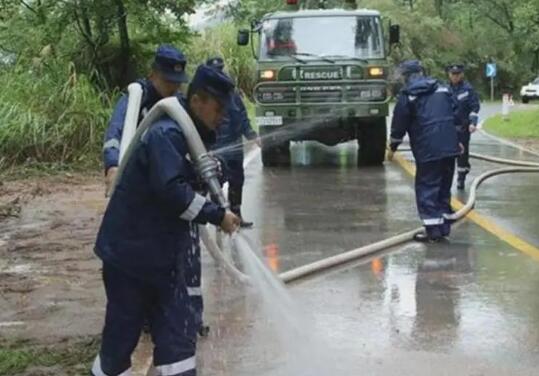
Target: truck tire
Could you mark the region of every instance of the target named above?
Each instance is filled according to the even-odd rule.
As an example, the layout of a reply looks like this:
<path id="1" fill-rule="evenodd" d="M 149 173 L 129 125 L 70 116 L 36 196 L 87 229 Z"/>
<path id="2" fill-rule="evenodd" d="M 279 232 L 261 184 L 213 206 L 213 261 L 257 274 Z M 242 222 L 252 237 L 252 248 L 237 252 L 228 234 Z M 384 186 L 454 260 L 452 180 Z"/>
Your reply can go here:
<path id="1" fill-rule="evenodd" d="M 529 102 L 529 98 L 525 96 L 522 97 L 522 101 L 525 105 L 526 104 Z"/>
<path id="2" fill-rule="evenodd" d="M 288 167 L 291 165 L 291 161 L 290 146 L 288 141 L 278 145 L 268 146 L 262 146 L 262 162 L 265 167 L 273 167 L 277 166 Z"/>
<path id="3" fill-rule="evenodd" d="M 374 121 L 364 124 L 359 125 L 359 137 L 358 142 L 359 146 L 357 162 L 358 166 L 370 166 L 381 165 L 384 161 L 387 142 L 387 137 L 386 118 L 382 117 L 374 120 Z"/>
<path id="4" fill-rule="evenodd" d="M 282 133 L 279 137 L 279 131 L 273 127 L 259 127 L 259 134 L 262 139 L 262 146 L 261 150 L 263 166 L 268 167 L 282 166 L 287 167 L 291 165 L 290 144 L 289 140 L 283 140 Z"/>

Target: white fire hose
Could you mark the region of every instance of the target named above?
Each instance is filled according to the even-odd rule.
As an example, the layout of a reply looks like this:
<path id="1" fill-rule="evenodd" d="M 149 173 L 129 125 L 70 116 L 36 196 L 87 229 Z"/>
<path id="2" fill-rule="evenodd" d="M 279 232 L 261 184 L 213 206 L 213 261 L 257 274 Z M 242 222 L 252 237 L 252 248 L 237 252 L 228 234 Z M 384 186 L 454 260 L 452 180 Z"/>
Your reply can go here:
<path id="1" fill-rule="evenodd" d="M 211 175 L 216 171 L 212 171 L 214 161 L 210 158 L 197 130 L 191 118 L 175 97 L 165 98 L 156 103 L 144 118 L 137 129 L 138 114 L 142 94 L 142 90 L 139 91 L 136 85 L 140 88 L 139 84 L 132 84 L 128 86 L 129 94 L 127 113 L 120 148 L 120 162 L 117 175 L 114 182 L 113 189 L 117 186 L 123 174 L 133 152 L 140 143 L 142 137 L 148 129 L 152 125 L 165 114 L 174 120 L 181 128 L 187 142 L 190 156 L 198 171 L 209 185 L 210 190 L 219 202 L 226 207 L 226 199 L 220 187 L 217 176 Z M 224 255 L 210 235 L 207 227 L 199 225 L 200 235 L 205 247 L 218 265 L 222 266 L 229 275 L 237 281 L 243 283 L 247 281 L 248 277 L 236 268 L 234 264 L 228 259 Z"/>
<path id="2" fill-rule="evenodd" d="M 285 283 L 289 283 L 295 281 L 326 271 L 331 268 L 345 264 L 382 251 L 387 249 L 413 240 L 414 235 L 423 231 L 423 226 L 416 229 L 393 236 L 378 242 L 367 245 L 354 250 L 330 257 L 284 272 L 279 275 L 280 279 Z M 471 153 L 470 157 L 485 161 L 515 166 L 519 167 L 502 168 L 486 172 L 474 179 L 470 189 L 469 197 L 465 205 L 453 215 L 451 219 L 458 221 L 466 216 L 474 207 L 476 200 L 477 189 L 483 181 L 497 175 L 513 173 L 539 173 L 539 163 L 505 159 Z"/>
<path id="3" fill-rule="evenodd" d="M 139 115 L 130 117 L 129 123 L 127 123 L 127 115 L 125 127 L 129 129 L 122 137 L 122 145 L 128 142 L 121 160 L 115 183 L 115 186 L 122 175 L 130 156 L 135 149 L 145 131 L 165 113 L 179 124 L 187 140 L 190 155 L 195 163 L 207 156 L 207 152 L 193 123 L 188 114 L 173 96 L 160 101 L 150 110 L 137 129 L 136 124 Z M 412 240 L 415 234 L 424 231 L 423 227 L 414 229 L 362 247 L 281 273 L 279 277 L 283 282 L 288 283 L 313 275 L 404 243 Z M 517 166 L 489 171 L 475 178 L 470 188 L 470 193 L 466 204 L 450 218 L 457 221 L 466 216 L 475 206 L 477 189 L 481 183 L 491 177 L 503 174 L 539 172 L 539 163 L 505 159 L 471 153 L 469 154 L 473 158 L 495 163 Z M 248 281 L 248 277 L 237 269 L 228 258 L 226 258 L 214 239 L 210 235 L 206 226 L 200 226 L 200 234 L 205 247 L 217 263 L 222 266 L 231 277 L 242 283 Z M 134 112 L 131 107 L 136 106 L 140 107 L 140 99 L 135 98 L 131 102 L 131 90 L 127 114 Z M 133 96 L 138 96 L 138 90 L 132 87 Z M 132 123 L 137 131 L 132 135 Z M 221 195 L 220 200 L 225 199 L 219 187 Z"/>
<path id="4" fill-rule="evenodd" d="M 143 89 L 141 84 L 135 82 L 128 85 L 127 89 L 128 93 L 128 103 L 122 132 L 122 136 L 120 144 L 119 161 L 120 163 L 122 161 L 126 151 L 131 141 L 135 135 L 137 127 L 139 115 L 143 93 Z"/>

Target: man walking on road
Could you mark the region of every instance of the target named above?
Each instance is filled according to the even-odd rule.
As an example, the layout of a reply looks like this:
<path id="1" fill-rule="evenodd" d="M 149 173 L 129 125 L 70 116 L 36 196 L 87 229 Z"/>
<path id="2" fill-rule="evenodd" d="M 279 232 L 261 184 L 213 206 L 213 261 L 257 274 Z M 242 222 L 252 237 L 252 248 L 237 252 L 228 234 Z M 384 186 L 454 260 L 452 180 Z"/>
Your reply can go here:
<path id="1" fill-rule="evenodd" d="M 218 153 L 225 163 L 226 176 L 229 183 L 229 189 L 228 198 L 233 212 L 241 218 L 241 227 L 246 228 L 252 227 L 253 223 L 244 220 L 241 213 L 243 187 L 245 179 L 243 163 L 244 158 L 243 143 L 243 137 L 260 145 L 257 133 L 252 129 L 245 106 L 241 97 L 240 93 L 236 91 L 233 96 L 233 105 L 228 110 L 223 119 L 223 121 L 217 132 L 217 141 L 214 150 L 226 149 Z M 206 64 L 223 72 L 225 64 L 222 57 L 215 57 L 208 60 Z"/>
<path id="2" fill-rule="evenodd" d="M 92 367 L 92 376 L 118 376 L 131 374 L 131 356 L 138 342 L 145 318 L 149 316 L 150 330 L 154 346 L 152 375 L 183 376 L 196 376 L 196 332 L 201 324 L 200 315 L 190 292 L 189 273 L 192 268 L 186 255 L 199 245 L 198 233 L 192 230 L 199 224 L 212 223 L 228 233 L 236 232 L 240 222 L 237 216 L 213 203 L 197 192 L 201 184 L 190 158 L 187 143 L 180 126 L 166 115 L 149 128 L 131 156 L 107 207 L 96 241 L 95 252 L 103 262 L 103 278 L 107 299 L 106 315 L 100 351 Z M 216 70 L 203 65 L 198 68 L 189 87 L 185 108 L 192 118 L 203 141 L 219 126 L 223 114 L 232 99 L 234 85 L 228 77 Z"/>
<path id="3" fill-rule="evenodd" d="M 458 104 L 457 113 L 457 127 L 460 134 L 462 134 L 461 141 L 464 147 L 464 152 L 457 158 L 457 166 L 458 178 L 457 189 L 462 190 L 465 188 L 466 175 L 470 172 L 471 166 L 469 160 L 469 147 L 471 134 L 475 132 L 478 124 L 478 116 L 480 108 L 480 104 L 478 96 L 471 84 L 464 80 L 464 64 L 454 64 L 447 67 L 449 78 L 450 89 Z"/>
<path id="4" fill-rule="evenodd" d="M 455 117 L 454 113 L 456 105 L 448 87 L 442 85 L 435 79 L 424 76 L 424 71 L 420 62 L 416 60 L 403 62 L 398 69 L 404 80 L 404 87 L 399 94 L 398 101 L 394 109 L 391 130 L 390 150 L 387 159 L 391 159 L 407 132 L 409 136 L 412 150 L 416 163 L 415 189 L 418 211 L 426 231 L 418 234 L 413 238 L 417 241 L 426 242 L 436 242 L 450 234 L 450 221 L 446 218 L 453 212 L 450 206 L 451 194 L 451 188 L 455 167 L 455 159 L 460 153 L 458 134 L 455 125 Z"/>

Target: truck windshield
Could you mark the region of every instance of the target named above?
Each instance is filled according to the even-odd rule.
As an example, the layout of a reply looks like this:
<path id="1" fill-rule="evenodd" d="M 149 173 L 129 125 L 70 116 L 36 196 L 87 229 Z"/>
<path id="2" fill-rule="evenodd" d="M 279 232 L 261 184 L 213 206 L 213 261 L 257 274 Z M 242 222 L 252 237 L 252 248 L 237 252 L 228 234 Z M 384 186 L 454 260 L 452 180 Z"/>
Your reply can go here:
<path id="1" fill-rule="evenodd" d="M 340 58 L 360 58 L 364 59 L 384 57 L 383 39 L 381 30 L 380 19 L 374 16 L 315 16 L 311 17 L 297 17 L 268 19 L 263 21 L 261 31 L 260 56 L 261 60 L 293 60 L 294 54 L 301 54 L 302 59 L 316 59 L 322 56 L 334 56 Z"/>

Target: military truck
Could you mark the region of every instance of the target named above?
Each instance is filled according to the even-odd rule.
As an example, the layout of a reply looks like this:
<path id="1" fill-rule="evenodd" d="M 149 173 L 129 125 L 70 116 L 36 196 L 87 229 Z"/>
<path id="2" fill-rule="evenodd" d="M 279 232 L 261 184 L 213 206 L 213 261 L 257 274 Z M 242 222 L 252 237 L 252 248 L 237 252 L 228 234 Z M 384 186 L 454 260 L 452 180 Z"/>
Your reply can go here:
<path id="1" fill-rule="evenodd" d="M 379 165 L 384 161 L 387 134 L 386 125 L 389 98 L 387 77 L 388 73 L 387 53 L 390 45 L 399 42 L 399 25 L 389 25 L 389 46 L 385 42 L 380 12 L 373 10 L 358 10 L 354 0 L 344 0 L 342 9 L 305 9 L 299 0 L 286 0 L 288 10 L 267 14 L 260 20 L 252 22 L 250 30 L 244 29 L 239 31 L 237 44 L 244 45 L 251 43 L 257 63 L 256 71 L 257 77 L 253 95 L 256 105 L 256 120 L 262 139 L 262 161 L 265 166 L 290 166 L 290 141 L 316 140 L 327 145 L 333 145 L 355 139 L 359 142 L 358 165 Z M 320 6 L 324 8 L 325 1 L 319 1 Z"/>

